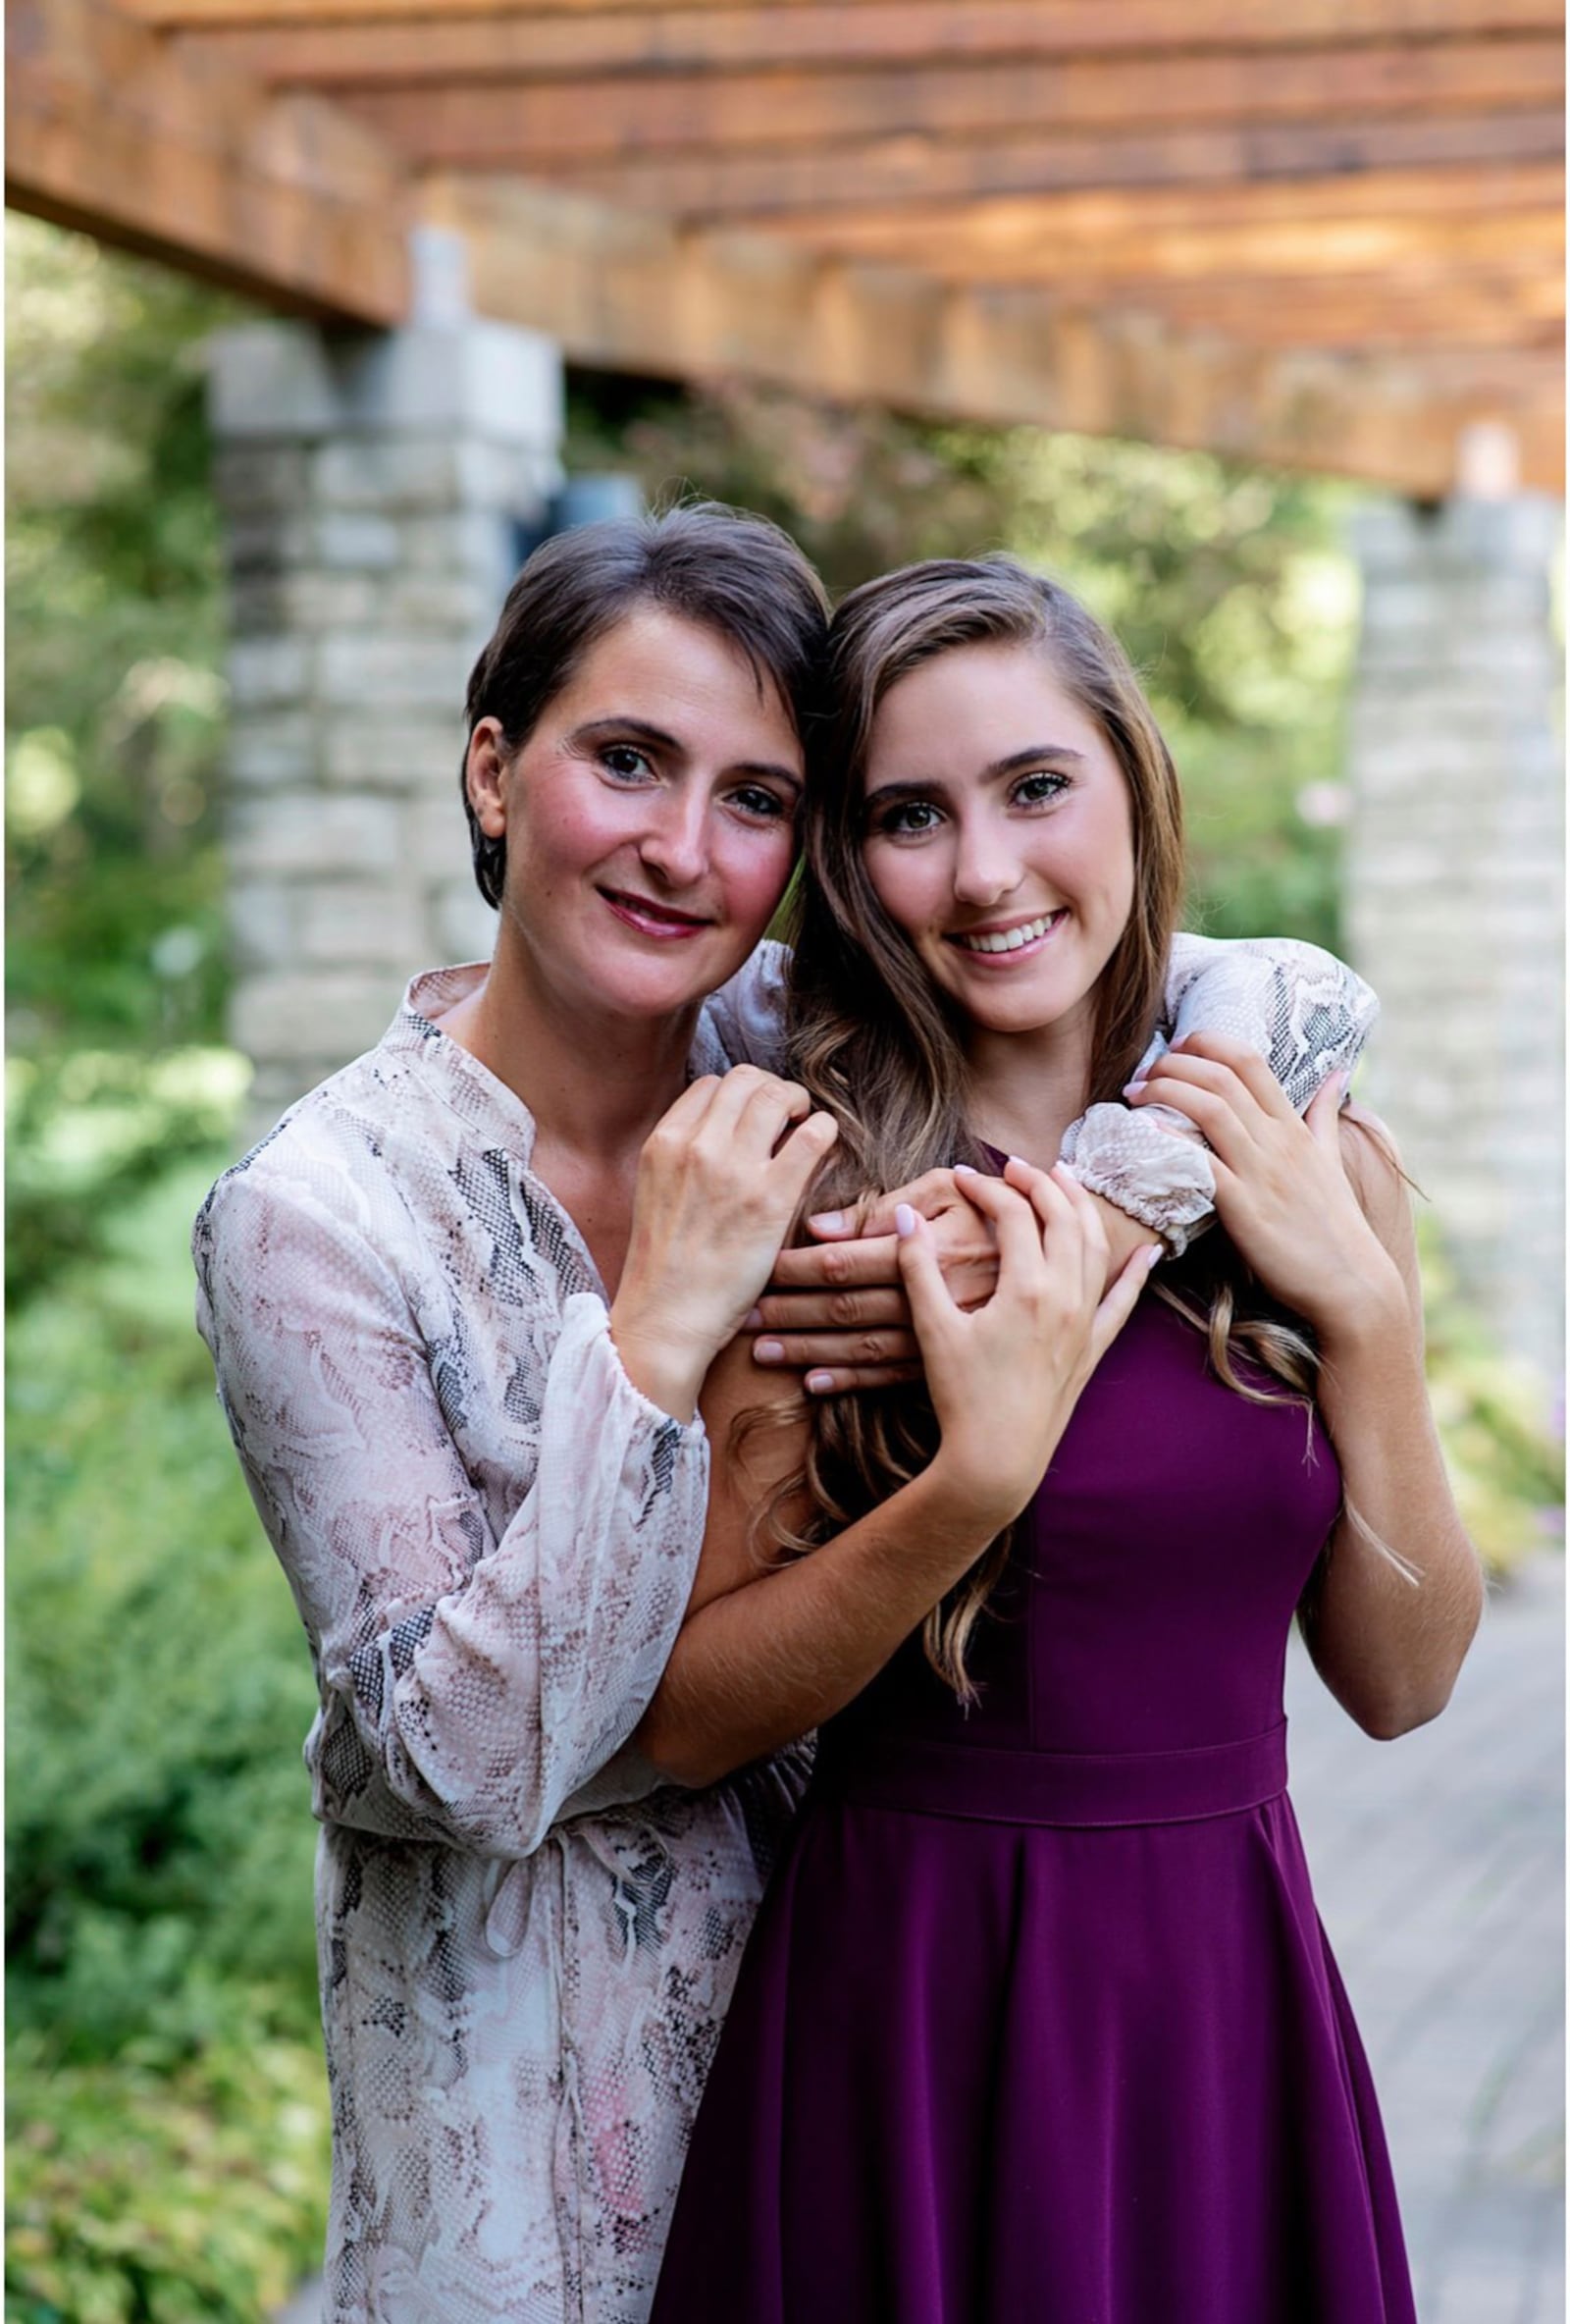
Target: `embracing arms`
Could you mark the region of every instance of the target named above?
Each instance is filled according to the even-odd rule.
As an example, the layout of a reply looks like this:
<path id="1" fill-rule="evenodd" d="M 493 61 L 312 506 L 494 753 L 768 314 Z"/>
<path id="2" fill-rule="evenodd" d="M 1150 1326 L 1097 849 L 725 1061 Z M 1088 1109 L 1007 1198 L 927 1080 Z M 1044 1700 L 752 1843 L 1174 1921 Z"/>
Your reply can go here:
<path id="1" fill-rule="evenodd" d="M 873 1510 L 809 1556 L 771 1565 L 750 1547 L 751 1521 L 776 1480 L 794 1473 L 802 1449 L 801 1407 L 788 1382 L 760 1383 L 742 1348 L 732 1346 L 711 1372 L 703 1406 L 717 1450 L 707 1534 L 688 1618 L 636 1741 L 661 1771 L 690 1786 L 707 1783 L 817 1726 L 858 1694 L 1034 1492 L 1085 1380 L 1132 1309 L 1149 1269 L 1141 1251 L 1106 1291 L 1107 1245 L 1095 1203 L 1064 1174 L 1010 1164 L 1006 1183 L 964 1173 L 966 1194 L 998 1235 L 998 1287 L 983 1306 L 968 1312 L 955 1301 L 941 1272 L 932 1228 L 915 1212 L 903 1213 L 900 1260 L 942 1439 L 932 1464 Z M 733 1441 L 732 1421 L 762 1406 L 762 1421 Z"/>

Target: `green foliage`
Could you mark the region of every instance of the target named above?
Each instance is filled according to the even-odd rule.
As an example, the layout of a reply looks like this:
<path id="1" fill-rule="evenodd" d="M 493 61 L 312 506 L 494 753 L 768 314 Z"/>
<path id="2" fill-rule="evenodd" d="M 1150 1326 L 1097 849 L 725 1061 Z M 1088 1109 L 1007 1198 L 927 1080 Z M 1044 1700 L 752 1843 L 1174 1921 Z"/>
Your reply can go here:
<path id="1" fill-rule="evenodd" d="M 299 1748 L 317 1702 L 308 1654 L 286 1583 L 260 1534 L 214 1397 L 210 1362 L 191 1329 L 190 1217 L 224 1152 L 211 1149 L 110 1211 L 98 1264 L 64 1271 L 12 1321 L 8 1371 L 7 1884 L 9 2181 L 7 2324 L 182 2324 L 201 2316 L 253 2324 L 319 2253 L 325 2196 L 326 2089 L 316 2034 L 311 1814 Z M 90 1153 L 108 1150 L 93 1102 L 51 1123 L 57 1151 L 78 1147 L 81 1200 L 91 1204 Z"/>
<path id="2" fill-rule="evenodd" d="M 220 533 L 209 481 L 200 352 L 201 335 L 236 309 L 220 294 L 55 229 L 7 213 L 7 707 L 8 895 L 11 1047 L 34 1050 L 65 1033 L 93 1040 L 192 1041 L 217 1037 L 225 979 L 213 795 L 224 722 Z"/>
<path id="3" fill-rule="evenodd" d="M 327 2112 L 319 2061 L 306 2043 L 278 2035 L 261 2018 L 247 2025 L 235 2009 L 223 2038 L 173 2070 L 161 2052 L 132 2047 L 108 2062 L 63 2065 L 35 2034 L 11 2046 L 7 2092 L 9 2186 L 5 2313 L 7 2324 L 257 2324 L 321 2257 L 327 2180 Z"/>
<path id="4" fill-rule="evenodd" d="M 7 1136 L 11 1159 L 7 1188 L 6 1292 L 13 1312 L 73 1263 L 105 1255 L 119 1213 L 126 1202 L 168 1172 L 172 1162 L 186 1154 L 210 1152 L 225 1135 L 250 1075 L 246 1062 L 232 1050 L 175 1049 L 150 1060 L 133 1052 L 81 1049 L 36 1058 L 13 1057 L 7 1074 Z"/>
<path id="5" fill-rule="evenodd" d="M 312 1832 L 299 1748 L 316 1704 L 311 1669 L 288 1588 L 261 1537 L 212 1390 L 211 1363 L 190 1326 L 191 1279 L 184 1244 L 197 1197 L 221 1159 L 215 1155 L 167 1177 L 114 1222 L 110 1262 L 35 1300 L 13 1325 L 9 1359 L 8 1763 L 7 1938 L 12 2007 L 28 2023 L 49 2025 L 79 2055 L 103 2055 L 143 2034 L 194 2048 L 221 2024 L 226 1979 L 260 1979 L 293 1990 L 308 2025 L 315 1978 L 309 1907 Z"/>

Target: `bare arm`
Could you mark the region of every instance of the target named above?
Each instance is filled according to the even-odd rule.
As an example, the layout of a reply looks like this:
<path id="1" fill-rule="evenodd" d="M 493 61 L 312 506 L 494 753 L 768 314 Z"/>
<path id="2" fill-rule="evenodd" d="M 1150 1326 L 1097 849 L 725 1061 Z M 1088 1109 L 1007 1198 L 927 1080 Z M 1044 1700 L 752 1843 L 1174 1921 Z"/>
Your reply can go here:
<path id="1" fill-rule="evenodd" d="M 1483 1609 L 1481 1569 L 1448 1485 L 1424 1380 L 1421 1291 L 1409 1197 L 1404 1183 L 1356 1120 L 1343 1117 L 1340 1137 L 1343 1162 L 1369 1223 L 1395 1266 L 1396 1284 L 1322 1341 L 1321 1408 L 1341 1464 L 1347 1507 L 1301 1611 L 1303 1632 L 1317 1669 L 1343 1707 L 1371 1734 L 1390 1738 L 1432 1718 L 1444 1708 Z M 1412 1567 L 1415 1584 L 1367 1537 L 1371 1533 Z"/>
<path id="2" fill-rule="evenodd" d="M 1391 1738 L 1439 1715 L 1449 1695 L 1482 1611 L 1482 1571 L 1450 1491 L 1426 1393 L 1416 1254 L 1404 1182 L 1379 1145 L 1387 1136 L 1370 1115 L 1337 1120 L 1338 1089 L 1326 1086 L 1300 1122 L 1256 1057 L 1221 1036 L 1200 1035 L 1163 1061 L 1146 1085 L 1152 1096 L 1188 1114 L 1213 1146 L 1218 1211 L 1235 1245 L 1269 1289 L 1314 1327 L 1321 1353 L 1320 1404 L 1342 1467 L 1346 1509 L 1305 1606 L 1305 1633 L 1317 1666 L 1343 1707 L 1372 1735 Z"/>
<path id="3" fill-rule="evenodd" d="M 666 1775 L 694 1787 L 711 1781 L 804 1734 L 854 1699 L 993 1537 L 983 1514 L 968 1518 L 930 1469 L 830 1544 L 783 1563 L 750 1543 L 754 1514 L 798 1463 L 806 1434 L 795 1380 L 759 1374 L 746 1341 L 737 1341 L 716 1360 L 701 1401 L 711 1444 L 710 1515 L 686 1621 L 635 1740 L 643 1754 Z M 732 1451 L 731 1420 L 753 1410 L 784 1417 L 750 1434 Z"/>

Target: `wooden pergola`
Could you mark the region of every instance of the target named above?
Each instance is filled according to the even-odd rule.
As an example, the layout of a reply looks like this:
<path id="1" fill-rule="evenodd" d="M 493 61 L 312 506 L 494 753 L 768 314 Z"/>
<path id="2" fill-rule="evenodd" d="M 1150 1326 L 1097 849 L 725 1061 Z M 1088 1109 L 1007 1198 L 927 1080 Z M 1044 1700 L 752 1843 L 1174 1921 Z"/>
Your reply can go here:
<path id="1" fill-rule="evenodd" d="M 905 408 L 1125 436 L 1359 476 L 1424 497 L 1450 489 L 1460 444 L 1479 422 L 1513 432 L 1523 483 L 1563 488 L 1563 59 L 1557 0 L 10 0 L 7 195 L 15 205 L 236 285 L 278 309 L 349 326 L 395 326 L 410 310 L 409 229 L 437 225 L 463 238 L 476 311 L 552 335 L 571 360 L 663 376 L 746 376 Z"/>

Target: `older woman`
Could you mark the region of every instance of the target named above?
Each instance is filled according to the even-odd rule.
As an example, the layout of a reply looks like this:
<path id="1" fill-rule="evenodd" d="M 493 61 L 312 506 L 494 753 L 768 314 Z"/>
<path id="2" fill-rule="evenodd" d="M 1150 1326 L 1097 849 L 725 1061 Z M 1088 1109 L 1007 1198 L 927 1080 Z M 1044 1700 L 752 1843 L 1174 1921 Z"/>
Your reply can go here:
<path id="1" fill-rule="evenodd" d="M 500 911 L 493 961 L 417 977 L 383 1041 L 309 1095 L 212 1192 L 196 1227 L 200 1318 L 246 1477 L 300 1608 L 322 1692 L 306 1753 L 321 1828 L 317 1902 L 335 2151 L 327 2283 L 329 2324 L 637 2323 L 647 2312 L 683 2150 L 766 1868 L 799 1797 L 804 1763 L 786 1752 L 701 1792 L 671 1787 L 628 1745 L 681 1627 L 705 1529 L 709 1451 L 696 1401 L 712 1360 L 743 1325 L 835 1134 L 832 1120 L 763 1067 L 777 1059 L 777 955 L 759 943 L 795 862 L 794 826 L 826 624 L 818 582 L 786 538 L 762 523 L 696 508 L 551 542 L 524 569 L 471 680 L 464 783 L 481 887 Z M 1166 1166 L 1151 1197 L 1163 1215 L 1206 1207 L 1204 1154 L 1152 1137 Z M 1214 965 L 1267 998 L 1303 982 L 1291 949 Z M 1306 971 L 1338 990 L 1340 1055 L 1362 1029 L 1355 983 L 1317 955 Z M 1192 1007 L 1214 967 L 1201 953 L 1177 977 Z M 887 1265 L 864 1243 L 835 1261 L 841 1278 Z M 1129 1201 L 1140 1173 L 1111 1158 L 1105 1182 Z M 908 1626 L 924 1611 L 906 1576 Z"/>

